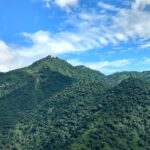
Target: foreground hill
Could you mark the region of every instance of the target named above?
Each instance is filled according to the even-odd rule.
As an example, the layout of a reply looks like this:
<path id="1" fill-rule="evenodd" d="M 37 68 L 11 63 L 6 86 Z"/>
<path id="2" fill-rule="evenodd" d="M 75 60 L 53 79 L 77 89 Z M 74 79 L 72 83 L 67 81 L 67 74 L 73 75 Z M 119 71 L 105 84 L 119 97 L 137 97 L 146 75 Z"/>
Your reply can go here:
<path id="1" fill-rule="evenodd" d="M 150 87 L 147 83 L 137 79 L 129 78 L 113 88 L 108 91 L 105 96 L 104 101 L 100 102 L 101 108 L 97 113 L 97 117 L 86 131 L 83 132 L 72 145 L 72 149 L 78 150 L 79 149 L 93 150 L 102 149 L 110 149 L 121 150 L 119 149 L 128 150 L 148 150 L 150 147 L 150 129 L 149 131 L 150 123 Z"/>
<path id="2" fill-rule="evenodd" d="M 143 73 L 126 73 L 128 72 L 106 76 L 96 71 L 87 68 L 83 66 L 74 67 L 62 60 L 48 56 L 28 67 L 3 74 L 0 74 L 0 107 L 1 111 L 0 116 L 1 121 L 0 126 L 0 149 L 5 150 L 86 150 L 129 150 L 148 150 L 150 146 L 150 91 L 149 72 Z"/>

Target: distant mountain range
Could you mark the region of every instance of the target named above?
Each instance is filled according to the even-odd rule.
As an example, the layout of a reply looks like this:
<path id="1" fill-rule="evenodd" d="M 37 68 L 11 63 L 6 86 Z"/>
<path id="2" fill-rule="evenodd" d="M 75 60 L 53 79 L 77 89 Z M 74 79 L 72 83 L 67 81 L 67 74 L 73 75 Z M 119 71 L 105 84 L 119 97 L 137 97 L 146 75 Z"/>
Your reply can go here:
<path id="1" fill-rule="evenodd" d="M 54 57 L 49 56 L 38 61 L 27 67 L 4 73 L 0 73 L 0 150 L 150 150 L 150 71 L 144 72 L 123 72 L 117 73 L 107 76 L 99 72 L 83 66 L 74 67 L 65 61 Z"/>

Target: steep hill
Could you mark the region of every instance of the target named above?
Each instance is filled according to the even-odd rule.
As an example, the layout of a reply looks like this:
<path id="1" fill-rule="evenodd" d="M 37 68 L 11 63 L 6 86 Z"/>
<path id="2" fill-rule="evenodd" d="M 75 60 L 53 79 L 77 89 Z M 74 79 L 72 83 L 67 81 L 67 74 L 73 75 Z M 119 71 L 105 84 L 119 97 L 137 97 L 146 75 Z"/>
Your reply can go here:
<path id="1" fill-rule="evenodd" d="M 34 63 L 30 66 L 24 69 L 26 71 L 34 75 L 35 75 L 42 69 L 40 68 L 45 68 L 55 72 L 57 72 L 63 75 L 76 79 L 82 79 L 87 80 L 85 79 L 98 80 L 106 80 L 106 76 L 103 74 L 97 71 L 89 69 L 89 68 L 82 66 L 80 66 L 74 67 L 65 61 L 60 59 L 60 58 L 48 56 L 47 57 L 38 61 Z"/>
<path id="2" fill-rule="evenodd" d="M 22 69 L 0 74 L 0 127 L 0 149 L 3 150 L 115 150 L 149 150 L 150 144 L 150 72 L 144 72 L 140 73 L 136 72 L 129 72 L 117 73 L 113 75 L 107 76 L 83 66 L 74 67 L 60 59 L 49 56 L 39 61 L 34 63 L 30 66 Z"/>
<path id="3" fill-rule="evenodd" d="M 150 146 L 150 129 L 149 131 L 150 123 L 150 87 L 147 83 L 137 79 L 129 78 L 107 92 L 104 99 L 101 103 L 101 109 L 102 110 L 98 111 L 97 118 L 90 126 L 86 131 L 84 131 L 72 145 L 71 149 L 78 150 L 84 149 L 89 150 L 106 149 L 110 150 L 113 149 L 118 150 L 122 149 L 127 150 L 148 150 Z"/>
<path id="4" fill-rule="evenodd" d="M 11 126 L 22 117 L 21 114 L 27 111 L 34 109 L 48 98 L 59 92 L 73 83 L 84 78 L 84 80 L 90 79 L 91 80 L 97 80 L 97 81 L 101 80 L 102 82 L 106 82 L 106 76 L 96 71 L 91 70 L 85 67 L 74 67 L 69 64 L 65 61 L 62 60 L 58 58 L 54 58 L 50 56 L 49 56 L 45 58 L 36 62 L 30 66 L 25 68 L 16 70 L 6 73 L 4 73 L 0 74 L 0 121 L 1 119 L 0 125 L 0 129 L 4 126 Z"/>

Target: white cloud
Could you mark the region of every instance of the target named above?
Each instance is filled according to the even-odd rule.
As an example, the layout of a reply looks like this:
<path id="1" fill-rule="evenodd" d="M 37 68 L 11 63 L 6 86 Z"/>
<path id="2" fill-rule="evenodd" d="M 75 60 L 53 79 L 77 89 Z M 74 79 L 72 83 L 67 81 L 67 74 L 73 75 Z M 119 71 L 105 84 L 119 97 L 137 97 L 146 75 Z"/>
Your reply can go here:
<path id="1" fill-rule="evenodd" d="M 4 41 L 0 41 L 0 71 L 4 72 L 18 68 L 24 66 L 21 62 L 22 61 L 17 58 L 20 58 L 16 56 L 18 56 L 15 52 L 14 48 L 7 45 Z"/>
<path id="2" fill-rule="evenodd" d="M 135 1 L 132 6 L 132 8 L 136 10 L 139 9 L 143 9 L 148 5 L 150 5 L 150 0 L 135 0 Z"/>
<path id="3" fill-rule="evenodd" d="M 79 0 L 55 0 L 55 3 L 62 8 L 65 8 L 69 6 L 73 6 L 77 5 L 78 1 Z"/>
<path id="4" fill-rule="evenodd" d="M 142 61 L 146 64 L 150 64 L 150 58 L 144 58 L 144 61 Z"/>
<path id="5" fill-rule="evenodd" d="M 9 60 L 13 59 L 13 55 L 11 53 L 11 51 L 10 51 L 8 46 L 2 41 L 0 41 L 0 53 L 1 51 L 0 60 L 1 65 L 3 61 L 9 61 Z"/>
<path id="6" fill-rule="evenodd" d="M 96 46 L 97 44 L 96 42 L 89 37 L 89 38 L 85 35 L 79 32 L 80 33 L 68 32 L 61 32 L 54 34 L 42 30 L 34 33 L 23 33 L 23 36 L 26 38 L 32 43 L 31 46 L 17 47 L 10 46 L 3 41 L 0 41 L 0 71 L 7 71 L 22 67 L 28 65 L 37 60 L 48 55 L 52 55 L 54 56 L 67 53 L 79 52 L 86 51 Z"/>
<path id="7" fill-rule="evenodd" d="M 112 11 L 119 11 L 121 9 L 119 8 L 114 6 L 103 2 L 98 2 L 98 6 L 102 8 L 103 9 L 109 10 Z"/>
<path id="8" fill-rule="evenodd" d="M 125 10 L 126 11 L 122 11 L 116 16 L 115 16 L 113 20 L 113 24 L 111 28 L 110 29 L 114 31 L 118 31 L 117 30 L 121 32 L 121 34 L 129 38 L 136 38 L 134 39 L 143 38 L 150 38 L 150 20 L 148 20 L 146 19 L 150 17 L 150 13 L 148 12 L 141 11 Z"/>
<path id="9" fill-rule="evenodd" d="M 114 10 L 117 12 L 113 15 L 112 15 L 106 12 L 100 12 L 89 10 L 86 7 L 86 11 L 82 9 L 78 13 L 74 15 L 70 18 L 68 18 L 67 23 L 72 26 L 72 27 L 76 32 L 71 31 L 69 32 L 60 32 L 50 36 L 50 40 L 54 39 L 53 40 L 53 43 L 56 43 L 52 46 L 58 48 L 59 53 L 61 52 L 84 51 L 96 48 L 100 48 L 104 46 L 112 44 L 113 45 L 119 44 L 121 42 L 126 42 L 131 39 L 150 39 L 150 20 L 146 18 L 150 18 L 150 14 L 148 11 L 144 11 L 132 9 L 119 8 L 115 6 L 108 4 L 100 2 L 97 4 L 103 9 Z M 61 48 L 57 46 L 57 41 L 61 41 L 59 45 L 62 44 Z M 65 3 L 67 4 L 68 2 L 64 0 L 65 1 L 60 2 L 61 0 L 58 1 L 61 3 Z M 144 1 L 144 2 L 146 6 L 146 2 Z M 134 2 L 134 6 L 135 4 L 137 2 Z"/>
<path id="10" fill-rule="evenodd" d="M 78 0 L 53 0 L 55 1 L 49 0 L 42 0 L 43 3 L 44 1 L 45 6 L 48 8 L 50 8 L 51 5 L 55 4 L 60 7 L 60 8 L 65 9 L 69 7 L 76 6 L 78 4 Z"/>
<path id="11" fill-rule="evenodd" d="M 125 41 L 131 38 L 150 38 L 150 20 L 146 19 L 149 18 L 150 18 L 150 13 L 148 12 L 141 11 L 127 10 L 121 10 L 123 11 L 119 11 L 115 16 L 109 16 L 108 18 L 107 14 L 105 17 L 103 14 L 103 18 L 99 18 L 101 14 L 93 14 L 93 19 L 94 18 L 98 18 L 95 20 L 94 19 L 89 22 L 89 19 L 88 22 L 92 30 L 93 28 L 96 30 L 100 32 L 98 34 L 103 36 L 103 37 L 109 41 L 109 43 L 114 42 L 112 43 L 117 43 L 121 41 Z M 107 22 L 110 22 L 112 23 L 107 25 Z M 88 14 L 91 16 L 92 14 Z M 105 22 L 106 24 L 106 25 L 104 24 Z M 88 15 L 87 13 L 86 15 Z M 82 27 L 82 24 L 81 25 Z"/>
<path id="12" fill-rule="evenodd" d="M 27 65 L 36 60 L 46 56 L 47 55 L 58 55 L 66 53 L 80 52 L 97 49 L 100 49 L 105 46 L 109 45 L 113 46 L 118 44 L 121 42 L 125 42 L 131 39 L 144 39 L 148 41 L 150 38 L 150 19 L 150 15 L 149 11 L 138 9 L 144 7 L 149 4 L 148 1 L 141 1 L 139 6 L 138 0 L 133 4 L 131 9 L 126 9 L 118 8 L 114 6 L 107 4 L 103 3 L 99 3 L 99 7 L 103 9 L 111 10 L 116 11 L 113 15 L 103 12 L 88 10 L 81 9 L 78 13 L 73 15 L 72 17 L 68 16 L 68 20 L 66 22 L 75 30 L 69 31 L 61 31 L 56 33 L 52 33 L 47 31 L 38 31 L 34 33 L 24 33 L 23 35 L 31 41 L 33 45 L 26 47 L 13 47 L 9 45 L 3 41 L 0 42 L 0 71 L 5 71 L 14 69 L 23 66 Z M 125 60 L 117 61 L 109 62 L 110 61 L 99 62 L 99 67 L 97 64 L 91 63 L 85 64 L 93 69 L 100 70 L 106 72 L 111 72 L 114 70 L 122 69 L 121 67 L 129 62 Z M 63 8 L 76 5 L 79 2 L 76 0 L 55 0 L 56 4 Z M 48 7 L 50 6 L 51 0 L 44 0 Z M 146 48 L 150 46 L 148 42 L 147 44 L 141 46 L 141 48 Z M 120 64 L 121 66 L 116 66 Z"/>
<path id="13" fill-rule="evenodd" d="M 140 45 L 140 48 L 145 49 L 146 48 L 150 48 L 150 43 L 144 43 Z"/>
<path id="14" fill-rule="evenodd" d="M 77 34 L 72 34 L 67 32 L 56 34 L 55 36 L 50 34 L 49 32 L 39 31 L 33 34 L 25 33 L 22 34 L 32 42 L 32 46 L 26 47 L 14 47 L 10 46 L 4 42 L 0 40 L 0 71 L 4 71 L 3 72 L 26 66 L 39 59 L 46 56 L 47 55 L 57 55 L 67 53 L 76 52 L 80 51 L 79 52 L 87 50 L 90 48 L 92 48 L 97 45 L 94 41 L 88 42 L 89 41 L 93 39 L 89 39 L 84 36 L 77 36 Z M 121 67 L 126 66 L 131 62 L 127 60 L 105 61 L 84 63 L 76 60 L 70 60 L 70 63 L 76 65 L 84 65 L 90 68 L 104 72 L 107 74 L 109 74 L 115 71 L 122 69 Z"/>
<path id="15" fill-rule="evenodd" d="M 100 48 L 107 45 L 116 45 L 120 43 L 121 42 L 127 42 L 130 40 L 134 40 L 143 39 L 147 40 L 150 39 L 150 20 L 147 18 L 150 18 L 150 14 L 149 11 L 138 10 L 132 9 L 118 8 L 114 6 L 110 5 L 100 2 L 99 6 L 104 9 L 114 10 L 118 10 L 112 15 L 104 11 L 100 12 L 98 12 L 94 10 L 83 10 L 76 15 L 76 17 L 68 19 L 68 21 L 72 26 L 78 32 L 77 35 L 79 34 L 85 37 L 84 39 L 89 39 L 85 41 L 93 44 L 93 48 Z"/>
<path id="16" fill-rule="evenodd" d="M 21 49 L 23 50 L 18 50 L 18 53 L 23 56 L 26 57 L 35 57 L 35 56 L 39 57 L 51 54 L 52 55 L 57 55 L 67 53 L 77 52 L 84 51 L 88 50 L 96 46 L 96 43 L 93 41 L 90 42 L 90 38 L 87 38 L 86 35 L 78 33 L 70 32 L 61 32 L 54 34 L 49 33 L 51 32 L 42 31 L 42 30 L 32 34 L 30 33 L 23 33 L 23 35 L 27 38 L 33 43 L 31 47 L 25 47 Z"/>
<path id="17" fill-rule="evenodd" d="M 97 70 L 101 72 L 106 74 L 110 74 L 114 72 L 121 71 L 125 71 L 126 67 L 131 63 L 131 60 L 120 60 L 110 61 L 106 61 L 90 62 L 82 62 L 78 60 L 74 59 L 72 60 L 68 60 L 68 62 L 75 66 L 82 65 L 83 65 L 92 69 Z"/>

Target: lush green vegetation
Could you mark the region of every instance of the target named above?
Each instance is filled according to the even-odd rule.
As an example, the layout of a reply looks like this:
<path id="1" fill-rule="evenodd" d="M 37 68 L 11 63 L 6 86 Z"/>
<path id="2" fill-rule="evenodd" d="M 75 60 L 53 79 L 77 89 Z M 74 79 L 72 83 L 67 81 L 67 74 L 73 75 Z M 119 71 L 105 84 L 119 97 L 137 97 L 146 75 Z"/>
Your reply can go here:
<path id="1" fill-rule="evenodd" d="M 120 83 L 124 80 L 130 78 L 138 78 L 142 80 L 145 80 L 150 81 L 150 71 L 141 72 L 137 72 L 133 71 L 134 72 L 129 72 L 125 71 L 127 72 L 121 72 L 115 73 L 111 75 L 108 76 L 109 81 L 110 79 L 111 84 L 115 85 Z"/>
<path id="2" fill-rule="evenodd" d="M 74 67 L 61 59 L 48 57 L 26 68 L 4 74 L 0 74 L 0 91 L 1 95 L 0 100 L 0 120 L 0 149 L 5 150 L 121 150 L 150 150 L 150 91 L 149 72 L 137 73 L 133 72 L 129 73 L 118 73 L 110 76 L 106 76 L 96 71 L 94 71 L 82 66 Z"/>

